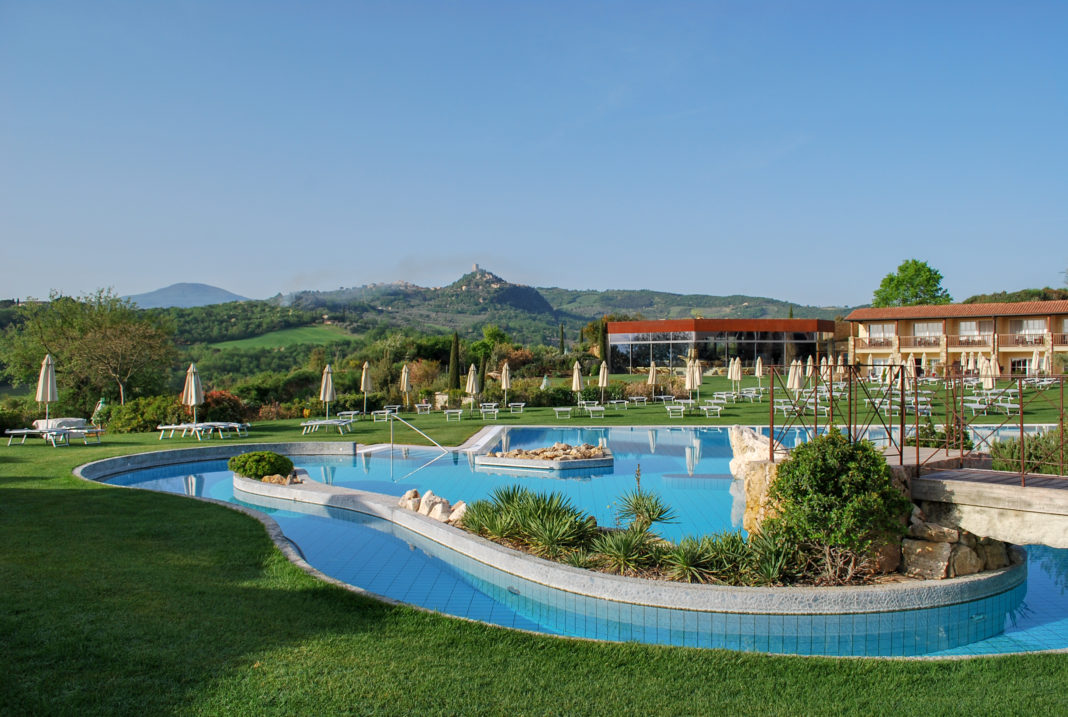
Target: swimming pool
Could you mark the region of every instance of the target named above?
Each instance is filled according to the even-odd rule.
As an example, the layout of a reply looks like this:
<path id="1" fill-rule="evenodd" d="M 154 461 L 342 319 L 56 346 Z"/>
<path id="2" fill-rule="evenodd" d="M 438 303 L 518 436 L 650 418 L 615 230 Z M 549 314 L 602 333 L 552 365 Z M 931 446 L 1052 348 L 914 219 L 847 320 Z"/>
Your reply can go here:
<path id="1" fill-rule="evenodd" d="M 950 611 L 931 615 L 929 630 L 893 623 L 891 616 L 826 616 L 842 633 L 856 635 L 855 641 L 829 645 L 822 635 L 828 623 L 782 625 L 790 616 L 778 616 L 779 624 L 770 630 L 747 615 L 732 616 L 740 623 L 725 628 L 726 639 L 716 641 L 717 626 L 699 622 L 716 618 L 632 606 L 626 615 L 611 612 L 597 601 L 541 594 L 537 585 L 502 586 L 482 571 L 485 566 L 455 560 L 433 542 L 385 521 L 342 510 L 303 512 L 257 507 L 270 513 L 314 567 L 345 582 L 391 598 L 451 614 L 515 628 L 596 638 L 807 654 L 978 654 L 1068 648 L 1068 609 L 1063 598 L 1068 577 L 1068 551 L 1031 548 L 1027 585 L 1002 605 L 1005 633 L 960 647 L 947 648 L 937 621 L 954 618 Z M 642 486 L 661 493 L 679 512 L 679 522 L 660 532 L 671 538 L 738 526 L 743 505 L 727 473 L 730 452 L 724 429 L 640 428 L 511 429 L 505 438 L 510 447 L 535 447 L 556 441 L 606 443 L 617 460 L 613 473 L 557 479 L 536 475 L 515 476 L 476 472 L 466 456 L 419 449 L 383 451 L 354 458 L 301 457 L 296 460 L 317 481 L 397 496 L 412 487 L 456 499 L 473 500 L 488 494 L 494 487 L 520 482 L 539 490 L 561 490 L 607 525 L 613 522 L 613 505 L 620 492 L 635 487 L 634 470 L 641 465 Z M 224 460 L 151 469 L 115 477 L 108 482 L 236 502 Z"/>

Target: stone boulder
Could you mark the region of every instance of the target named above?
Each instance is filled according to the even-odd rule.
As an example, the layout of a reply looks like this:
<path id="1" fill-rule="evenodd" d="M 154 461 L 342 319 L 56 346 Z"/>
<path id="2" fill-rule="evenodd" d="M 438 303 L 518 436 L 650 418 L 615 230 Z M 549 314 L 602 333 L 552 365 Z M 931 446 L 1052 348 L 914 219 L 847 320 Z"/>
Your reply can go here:
<path id="1" fill-rule="evenodd" d="M 977 573 L 983 570 L 983 561 L 973 549 L 962 543 L 957 543 L 953 548 L 949 563 L 947 577 L 958 577 Z"/>
<path id="2" fill-rule="evenodd" d="M 955 529 L 928 522 L 919 522 L 910 525 L 908 531 L 909 537 L 930 542 L 934 542 L 957 543 L 960 539 L 961 535 L 959 531 Z"/>
<path id="3" fill-rule="evenodd" d="M 728 428 L 728 436 L 733 455 L 729 468 L 732 475 L 736 478 L 742 479 L 744 471 L 744 464 L 751 462 L 767 462 L 769 458 L 769 449 L 770 439 L 751 428 L 746 426 L 733 425 Z M 776 450 L 774 455 L 775 461 L 779 461 L 787 457 L 788 451 L 781 447 Z"/>
<path id="4" fill-rule="evenodd" d="M 434 503 L 427 515 L 431 518 L 445 523 L 449 518 L 452 511 L 451 507 L 448 501 L 439 497 L 438 502 Z"/>
<path id="5" fill-rule="evenodd" d="M 438 497 L 434 494 L 432 490 L 427 490 L 422 496 L 419 503 L 418 512 L 422 514 L 427 515 L 435 502 L 437 501 Z"/>
<path id="6" fill-rule="evenodd" d="M 460 522 L 465 514 L 467 509 L 466 503 L 462 500 L 456 503 L 448 517 L 448 522 L 453 524 Z"/>
<path id="7" fill-rule="evenodd" d="M 946 542 L 933 542 L 907 538 L 902 541 L 902 557 L 904 573 L 909 576 L 924 579 L 943 579 L 948 576 L 950 560 L 953 552 L 953 544 Z"/>
<path id="8" fill-rule="evenodd" d="M 989 538 L 979 538 L 975 549 L 978 556 L 983 560 L 983 570 L 994 570 L 1008 567 L 1011 563 L 1006 543 L 1001 541 Z"/>

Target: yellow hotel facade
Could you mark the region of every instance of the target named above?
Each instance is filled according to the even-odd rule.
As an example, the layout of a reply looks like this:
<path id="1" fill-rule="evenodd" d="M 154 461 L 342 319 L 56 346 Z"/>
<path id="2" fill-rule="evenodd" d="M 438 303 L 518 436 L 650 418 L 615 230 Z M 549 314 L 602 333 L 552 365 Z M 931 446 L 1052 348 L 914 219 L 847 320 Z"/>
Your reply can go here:
<path id="1" fill-rule="evenodd" d="M 932 305 L 856 309 L 845 318 L 850 323 L 849 362 L 870 365 L 884 365 L 893 357 L 905 357 L 911 353 L 918 364 L 925 355 L 927 363 L 937 361 L 940 365 L 960 367 L 970 353 L 996 357 L 1003 375 L 1035 373 L 1048 367 L 1055 373 L 1059 372 L 1057 356 L 1068 358 L 1068 301 L 1040 301 L 1036 302 Z M 1034 365 L 1036 350 L 1039 358 L 1038 365 Z"/>

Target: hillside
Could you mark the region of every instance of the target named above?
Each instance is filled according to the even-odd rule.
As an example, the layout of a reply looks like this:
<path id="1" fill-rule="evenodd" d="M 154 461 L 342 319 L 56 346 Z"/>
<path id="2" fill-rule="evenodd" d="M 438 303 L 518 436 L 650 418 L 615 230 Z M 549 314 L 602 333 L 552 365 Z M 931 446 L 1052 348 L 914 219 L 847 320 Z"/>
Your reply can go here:
<path id="1" fill-rule="evenodd" d="M 247 301 L 248 299 L 220 288 L 200 283 L 179 283 L 150 292 L 124 297 L 135 303 L 140 308 L 145 309 L 177 307 L 182 308 L 195 307 L 239 301 Z"/>
<path id="2" fill-rule="evenodd" d="M 965 299 L 962 303 L 966 304 L 981 303 L 1006 303 L 1059 300 L 1068 299 L 1068 289 L 1055 289 L 1047 287 L 1040 289 L 1026 289 L 1010 292 L 1005 291 L 976 295 Z"/>
<path id="3" fill-rule="evenodd" d="M 794 318 L 814 318 L 831 319 L 849 313 L 852 307 L 818 307 L 798 305 L 775 299 L 742 295 L 718 296 L 694 294 L 678 294 L 645 290 L 608 290 L 604 291 L 559 289 L 561 288 L 538 288 L 540 292 L 558 311 L 589 318 L 614 313 L 642 314 L 645 318 L 784 318 L 788 316 L 792 306 Z"/>

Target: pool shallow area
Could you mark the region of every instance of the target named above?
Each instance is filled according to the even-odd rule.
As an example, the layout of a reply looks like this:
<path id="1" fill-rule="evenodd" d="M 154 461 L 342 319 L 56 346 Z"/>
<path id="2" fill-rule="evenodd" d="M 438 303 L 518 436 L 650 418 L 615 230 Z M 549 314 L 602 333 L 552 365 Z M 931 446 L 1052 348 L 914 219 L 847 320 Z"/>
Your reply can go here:
<path id="1" fill-rule="evenodd" d="M 381 519 L 337 508 L 256 501 L 254 507 L 270 515 L 315 568 L 344 582 L 390 598 L 450 614 L 510 627 L 560 635 L 798 654 L 871 655 L 971 655 L 1068 648 L 1068 552 L 1037 546 L 1029 550 L 1027 583 L 996 598 L 979 613 L 963 604 L 924 611 L 817 616 L 807 620 L 795 615 L 712 614 L 639 605 L 619 605 L 512 578 L 502 578 L 494 567 L 458 555 L 434 541 Z M 641 465 L 641 487 L 661 493 L 679 512 L 679 522 L 663 532 L 669 538 L 736 528 L 743 505 L 726 470 L 731 455 L 724 429 L 609 428 L 601 429 L 512 429 L 502 438 L 511 447 L 536 447 L 555 442 L 608 444 L 617 460 L 612 473 L 553 478 L 542 475 L 511 475 L 476 471 L 466 455 L 418 449 L 377 450 L 354 457 L 301 456 L 294 459 L 318 482 L 397 496 L 412 487 L 467 501 L 486 496 L 497 486 L 521 483 L 534 489 L 564 491 L 579 507 L 594 513 L 602 524 L 611 524 L 618 493 L 635 487 L 635 469 Z M 107 482 L 238 503 L 224 460 L 152 468 L 116 476 Z M 958 645 L 947 632 L 990 634 L 990 627 L 977 624 L 992 616 L 1005 625 L 1003 634 Z"/>

